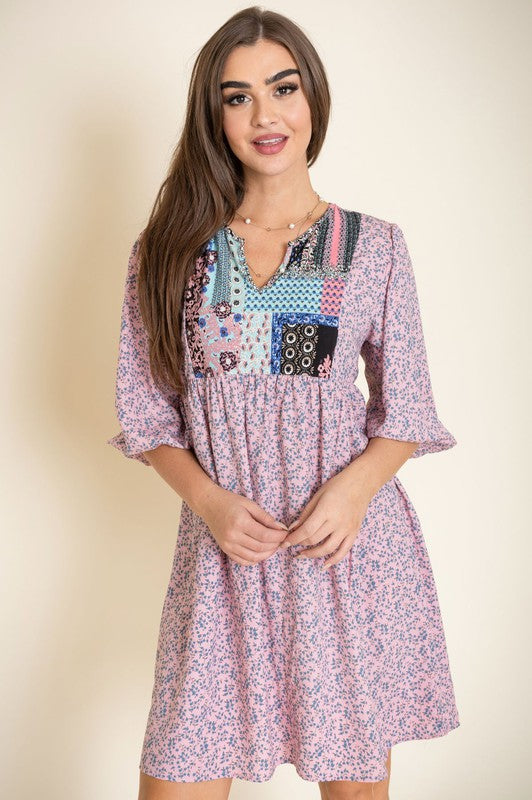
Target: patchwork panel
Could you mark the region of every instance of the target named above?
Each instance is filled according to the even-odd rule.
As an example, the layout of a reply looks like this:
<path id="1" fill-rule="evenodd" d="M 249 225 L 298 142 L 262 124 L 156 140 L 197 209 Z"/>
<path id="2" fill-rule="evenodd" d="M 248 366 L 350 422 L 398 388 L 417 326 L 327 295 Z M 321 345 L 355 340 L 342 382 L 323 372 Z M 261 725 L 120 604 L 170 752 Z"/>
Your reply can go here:
<path id="1" fill-rule="evenodd" d="M 305 374 L 325 378 L 329 377 L 338 331 L 338 317 L 309 314 L 274 314 L 272 329 L 272 350 L 271 373 L 293 375 Z"/>
<path id="2" fill-rule="evenodd" d="M 321 295 L 321 305 L 320 310 L 322 314 L 335 315 L 339 315 L 344 292 L 345 282 L 345 278 L 333 278 L 327 277 L 323 279 Z"/>
<path id="3" fill-rule="evenodd" d="M 262 374 L 307 375 L 321 379 L 330 378 L 338 336 L 343 295 L 351 267 L 360 221 L 358 212 L 342 212 L 339 224 L 332 225 L 332 213 L 326 214 L 305 233 L 289 244 L 282 264 L 263 287 L 255 286 L 245 259 L 244 240 L 226 227 L 220 228 L 206 245 L 187 284 L 185 296 L 185 326 L 187 342 L 196 378 L 219 374 Z"/>
<path id="4" fill-rule="evenodd" d="M 245 312 L 241 324 L 241 338 L 240 373 L 266 373 L 270 371 L 271 351 L 271 314 L 264 312 Z"/>

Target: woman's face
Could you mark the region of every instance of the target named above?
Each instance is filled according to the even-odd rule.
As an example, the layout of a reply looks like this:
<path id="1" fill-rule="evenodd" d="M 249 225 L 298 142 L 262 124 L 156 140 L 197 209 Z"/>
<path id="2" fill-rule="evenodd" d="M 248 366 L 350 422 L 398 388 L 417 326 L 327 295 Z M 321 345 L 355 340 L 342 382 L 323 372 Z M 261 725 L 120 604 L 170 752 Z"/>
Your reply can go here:
<path id="1" fill-rule="evenodd" d="M 279 174 L 296 165 L 306 167 L 306 152 L 312 132 L 310 107 L 304 94 L 297 65 L 290 53 L 285 47 L 274 42 L 263 40 L 251 46 L 238 46 L 228 56 L 223 70 L 221 88 L 223 103 L 223 128 L 231 150 L 247 170 L 257 173 L 271 175 Z M 283 145 L 260 150 L 253 144 L 253 140 L 259 140 L 274 135 L 287 137 Z"/>

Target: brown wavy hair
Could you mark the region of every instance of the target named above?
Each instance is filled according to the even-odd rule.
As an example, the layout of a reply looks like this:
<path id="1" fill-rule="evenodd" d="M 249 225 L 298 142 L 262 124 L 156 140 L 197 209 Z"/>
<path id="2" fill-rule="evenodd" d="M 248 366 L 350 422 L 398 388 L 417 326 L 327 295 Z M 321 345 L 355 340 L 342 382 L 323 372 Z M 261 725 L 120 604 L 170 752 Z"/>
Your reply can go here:
<path id="1" fill-rule="evenodd" d="M 188 92 L 186 113 L 180 137 L 173 153 L 167 176 L 159 190 L 146 226 L 138 237 L 138 291 L 140 310 L 148 336 L 150 369 L 155 382 L 182 394 L 186 387 L 183 365 L 184 357 L 181 330 L 186 283 L 207 243 L 216 231 L 231 220 L 244 199 L 244 179 L 242 165 L 230 148 L 223 130 L 223 105 L 220 84 L 225 62 L 230 52 L 237 46 L 254 44 L 261 40 L 270 40 L 286 47 L 296 62 L 301 74 L 301 86 L 311 110 L 312 133 L 307 150 L 307 167 L 315 162 L 323 144 L 329 120 L 331 100 L 325 69 L 317 52 L 301 28 L 284 15 L 253 5 L 234 14 L 205 43 L 195 60 Z"/>

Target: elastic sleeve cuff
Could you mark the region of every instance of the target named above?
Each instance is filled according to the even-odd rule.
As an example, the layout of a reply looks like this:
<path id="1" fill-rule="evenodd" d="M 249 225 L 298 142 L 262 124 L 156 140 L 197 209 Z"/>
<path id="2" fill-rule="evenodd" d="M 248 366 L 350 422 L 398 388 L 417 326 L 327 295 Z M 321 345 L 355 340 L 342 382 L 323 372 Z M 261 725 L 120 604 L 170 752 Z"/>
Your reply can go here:
<path id="1" fill-rule="evenodd" d="M 411 454 L 410 458 L 415 458 L 430 453 L 435 453 L 449 449 L 457 445 L 457 440 L 435 415 L 427 414 L 426 409 L 420 409 L 416 412 L 411 411 L 403 418 L 398 418 L 389 411 L 385 419 L 380 421 L 369 414 L 366 425 L 366 434 L 368 438 L 381 437 L 404 441 L 418 442 L 419 444 L 415 451 Z"/>
<path id="2" fill-rule="evenodd" d="M 169 435 L 163 435 L 156 437 L 138 437 L 121 432 L 108 440 L 106 443 L 114 447 L 125 456 L 139 461 L 147 466 L 151 466 L 150 462 L 144 457 L 144 452 L 155 449 L 160 445 L 164 444 L 185 449 L 192 449 L 189 441 L 175 438 Z"/>

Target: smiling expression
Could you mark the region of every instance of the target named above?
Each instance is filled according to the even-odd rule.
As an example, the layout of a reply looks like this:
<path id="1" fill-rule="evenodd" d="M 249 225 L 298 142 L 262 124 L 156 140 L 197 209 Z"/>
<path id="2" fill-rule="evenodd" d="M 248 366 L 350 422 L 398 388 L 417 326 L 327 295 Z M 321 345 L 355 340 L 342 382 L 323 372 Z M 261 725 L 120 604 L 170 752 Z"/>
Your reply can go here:
<path id="1" fill-rule="evenodd" d="M 297 63 L 285 47 L 274 42 L 263 40 L 251 46 L 237 46 L 229 55 L 224 66 L 221 83 L 223 106 L 223 128 L 230 148 L 246 169 L 264 174 L 279 174 L 301 160 L 306 167 L 306 151 L 312 135 L 311 111 L 303 91 Z M 282 146 L 262 151 L 253 144 L 253 140 L 266 138 L 274 135 L 288 137 Z"/>

